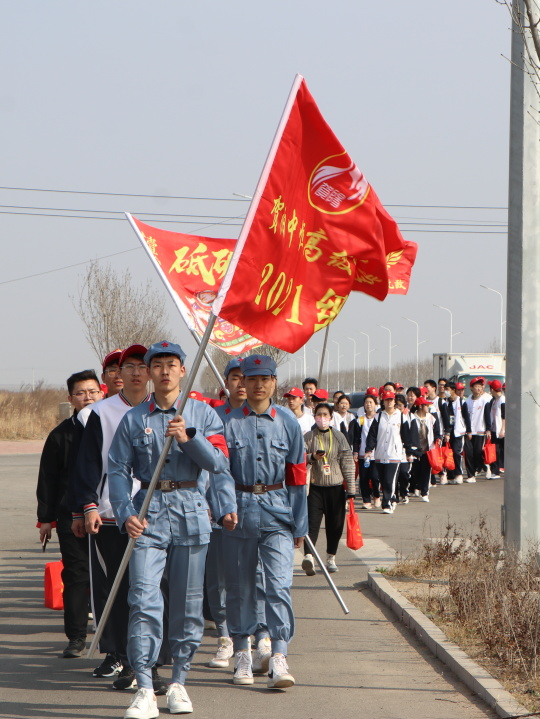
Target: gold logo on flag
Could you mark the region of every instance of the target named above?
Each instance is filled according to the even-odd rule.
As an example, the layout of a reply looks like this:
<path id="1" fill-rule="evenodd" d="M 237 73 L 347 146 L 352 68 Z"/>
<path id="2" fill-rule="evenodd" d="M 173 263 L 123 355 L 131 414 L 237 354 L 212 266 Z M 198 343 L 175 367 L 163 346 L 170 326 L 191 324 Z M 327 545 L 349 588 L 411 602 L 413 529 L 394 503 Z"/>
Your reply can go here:
<path id="1" fill-rule="evenodd" d="M 330 156 L 322 160 L 315 168 L 310 176 L 308 190 L 308 200 L 314 208 L 326 214 L 338 215 L 350 212 L 364 203 L 370 191 L 370 185 L 363 174 L 345 152 L 340 154 Z"/>

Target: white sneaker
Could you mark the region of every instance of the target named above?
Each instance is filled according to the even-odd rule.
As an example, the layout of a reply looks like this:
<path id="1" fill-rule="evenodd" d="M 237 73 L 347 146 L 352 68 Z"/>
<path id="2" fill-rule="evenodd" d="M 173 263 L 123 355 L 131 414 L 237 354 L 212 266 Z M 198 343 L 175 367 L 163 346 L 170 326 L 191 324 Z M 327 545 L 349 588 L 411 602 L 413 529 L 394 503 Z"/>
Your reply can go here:
<path id="1" fill-rule="evenodd" d="M 233 684 L 240 685 L 252 685 L 254 682 L 252 668 L 251 651 L 237 651 L 235 655 L 235 668 L 233 678 Z"/>
<path id="2" fill-rule="evenodd" d="M 500 475 L 492 474 L 490 478 L 491 480 L 495 479 L 499 479 L 500 477 Z"/>
<path id="3" fill-rule="evenodd" d="M 233 642 L 230 637 L 220 637 L 218 641 L 218 648 L 216 653 L 212 660 L 208 663 L 208 667 L 213 668 L 224 668 L 229 666 L 229 659 L 234 655 Z"/>
<path id="4" fill-rule="evenodd" d="M 407 496 L 405 497 L 403 497 L 402 502 L 404 504 L 408 504 L 409 502 L 409 497 Z"/>
<path id="5" fill-rule="evenodd" d="M 375 498 L 374 503 L 375 508 L 379 508 L 382 506 L 382 502 L 380 498 Z"/>
<path id="6" fill-rule="evenodd" d="M 392 507 L 387 507 L 389 508 L 384 508 L 382 511 L 382 513 L 387 514 L 393 514 L 393 510 Z"/>
<path id="7" fill-rule="evenodd" d="M 302 562 L 302 568 L 308 576 L 312 576 L 316 575 L 313 558 L 313 555 L 309 554 L 306 554 Z"/>
<path id="8" fill-rule="evenodd" d="M 189 713 L 193 713 L 193 707 L 184 685 L 177 683 L 171 683 L 166 694 L 167 705 L 170 713 L 172 714 Z"/>
<path id="9" fill-rule="evenodd" d="M 328 572 L 330 573 L 334 573 L 338 571 L 339 571 L 335 561 L 335 555 L 332 555 L 328 554 L 327 556 L 327 560 L 326 567 Z"/>
<path id="10" fill-rule="evenodd" d="M 289 669 L 287 664 L 286 657 L 282 654 L 275 654 L 270 660 L 267 687 L 270 688 L 286 688 L 294 685 L 295 683 L 294 677 L 289 673 Z"/>
<path id="11" fill-rule="evenodd" d="M 429 501 L 430 501 L 428 496 L 426 495 L 424 496 L 422 496 L 421 499 L 424 503 L 425 502 L 429 503 Z"/>
<path id="12" fill-rule="evenodd" d="M 465 483 L 476 483 L 476 479 L 473 477 L 467 477 L 469 478 L 465 479 Z"/>
<path id="13" fill-rule="evenodd" d="M 271 647 L 271 642 L 269 637 L 265 637 L 258 642 L 257 648 L 253 656 L 252 663 L 252 672 L 256 674 L 267 674 L 269 667 L 269 662 L 272 654 Z"/>
<path id="14" fill-rule="evenodd" d="M 445 485 L 448 484 L 448 479 L 446 474 L 443 474 L 440 479 L 440 483 L 441 485 Z"/>
<path id="15" fill-rule="evenodd" d="M 489 466 L 487 466 L 486 469 L 485 473 L 485 477 L 486 479 L 490 479 L 491 477 L 491 470 Z"/>
<path id="16" fill-rule="evenodd" d="M 456 476 L 454 483 L 459 485 L 463 483 L 463 475 L 460 475 Z"/>
<path id="17" fill-rule="evenodd" d="M 153 689 L 140 688 L 137 692 L 133 701 L 129 708 L 126 711 L 124 715 L 124 719 L 154 719 L 159 716 L 159 711 L 157 705 L 155 694 Z"/>
<path id="18" fill-rule="evenodd" d="M 420 490 L 419 489 L 415 489 L 414 492 L 414 496 L 419 497 L 421 496 Z"/>
<path id="19" fill-rule="evenodd" d="M 397 502 L 392 502 L 391 504 L 392 512 L 394 512 L 397 506 Z"/>
<path id="20" fill-rule="evenodd" d="M 372 504 L 370 503 L 363 503 L 362 505 L 362 509 L 369 510 L 373 509 L 372 508 Z"/>

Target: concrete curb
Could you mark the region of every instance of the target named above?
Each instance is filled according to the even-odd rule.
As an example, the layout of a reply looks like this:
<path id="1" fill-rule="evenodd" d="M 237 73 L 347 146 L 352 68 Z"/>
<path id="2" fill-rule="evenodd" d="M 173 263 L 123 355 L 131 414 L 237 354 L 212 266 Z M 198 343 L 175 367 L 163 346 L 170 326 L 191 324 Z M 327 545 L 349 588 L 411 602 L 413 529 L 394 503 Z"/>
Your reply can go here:
<path id="1" fill-rule="evenodd" d="M 368 585 L 380 600 L 394 612 L 401 622 L 411 630 L 430 650 L 437 658 L 444 662 L 465 685 L 479 696 L 503 719 L 530 712 L 517 702 L 511 694 L 504 689 L 502 685 L 453 643 L 448 640 L 445 634 L 416 607 L 412 604 L 378 572 L 368 572 Z"/>

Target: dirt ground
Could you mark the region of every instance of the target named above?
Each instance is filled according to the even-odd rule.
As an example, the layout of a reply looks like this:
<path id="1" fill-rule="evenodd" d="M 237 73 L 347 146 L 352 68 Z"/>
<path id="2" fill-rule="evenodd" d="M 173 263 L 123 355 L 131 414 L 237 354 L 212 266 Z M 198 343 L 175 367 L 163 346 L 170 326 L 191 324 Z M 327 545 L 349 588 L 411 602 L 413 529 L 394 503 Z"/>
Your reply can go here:
<path id="1" fill-rule="evenodd" d="M 0 440 L 0 456 L 10 455 L 31 454 L 41 454 L 45 440 L 41 439 L 42 440 L 24 440 L 18 441 Z"/>

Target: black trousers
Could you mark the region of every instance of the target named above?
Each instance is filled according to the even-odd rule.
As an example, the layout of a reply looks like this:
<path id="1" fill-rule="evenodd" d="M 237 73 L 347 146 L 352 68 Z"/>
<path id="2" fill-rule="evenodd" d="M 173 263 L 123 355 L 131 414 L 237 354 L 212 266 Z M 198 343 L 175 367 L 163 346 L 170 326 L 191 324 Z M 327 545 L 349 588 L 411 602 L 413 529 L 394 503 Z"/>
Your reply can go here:
<path id="1" fill-rule="evenodd" d="M 310 484 L 309 494 L 307 500 L 308 512 L 309 536 L 314 546 L 317 541 L 323 516 L 325 520 L 325 529 L 328 554 L 335 555 L 343 532 L 346 510 L 346 495 L 342 484 L 328 487 Z M 310 553 L 305 544 L 305 554 Z"/>
<path id="2" fill-rule="evenodd" d="M 450 437 L 450 445 L 453 451 L 453 454 L 455 466 L 455 470 L 448 470 L 448 479 L 453 479 L 458 476 L 463 474 L 463 461 L 462 456 L 464 440 L 463 436 L 456 437 L 452 429 Z"/>
<path id="3" fill-rule="evenodd" d="M 397 483 L 399 491 L 399 495 L 402 499 L 408 496 L 409 492 L 409 488 L 411 481 L 411 462 L 401 462 L 399 465 L 398 477 L 397 478 Z"/>
<path id="4" fill-rule="evenodd" d="M 497 438 L 493 431 L 491 434 L 491 442 L 495 445 L 496 449 L 496 461 L 490 465 L 491 473 L 495 475 L 500 475 L 500 468 L 504 466 L 504 438 Z"/>
<path id="5" fill-rule="evenodd" d="M 485 439 L 485 435 L 473 435 L 471 440 L 465 437 L 464 447 L 465 453 L 465 460 L 468 477 L 474 478 L 476 472 L 484 471 L 485 464 L 483 456 L 483 450 Z"/>
<path id="6" fill-rule="evenodd" d="M 382 509 L 390 508 L 391 504 L 397 500 L 395 496 L 397 477 L 399 471 L 400 463 L 385 463 L 377 462 L 377 469 L 383 496 L 382 499 Z"/>
<path id="7" fill-rule="evenodd" d="M 380 497 L 379 481 L 375 461 L 370 461 L 369 467 L 364 467 L 364 462 L 363 458 L 359 457 L 359 479 L 360 491 L 363 503 L 371 503 L 371 497 L 378 498 Z"/>
<path id="8" fill-rule="evenodd" d="M 431 466 L 429 462 L 427 454 L 423 454 L 419 459 L 415 460 L 412 464 L 412 475 L 415 488 L 420 490 L 421 496 L 428 496 L 431 480 Z"/>
<path id="9" fill-rule="evenodd" d="M 71 530 L 61 530 L 57 531 L 62 559 L 64 566 L 62 571 L 64 611 L 64 627 L 66 636 L 70 639 L 85 639 L 87 634 L 88 614 L 89 573 L 88 554 L 88 541 L 86 537 L 82 538 L 76 537 Z"/>

